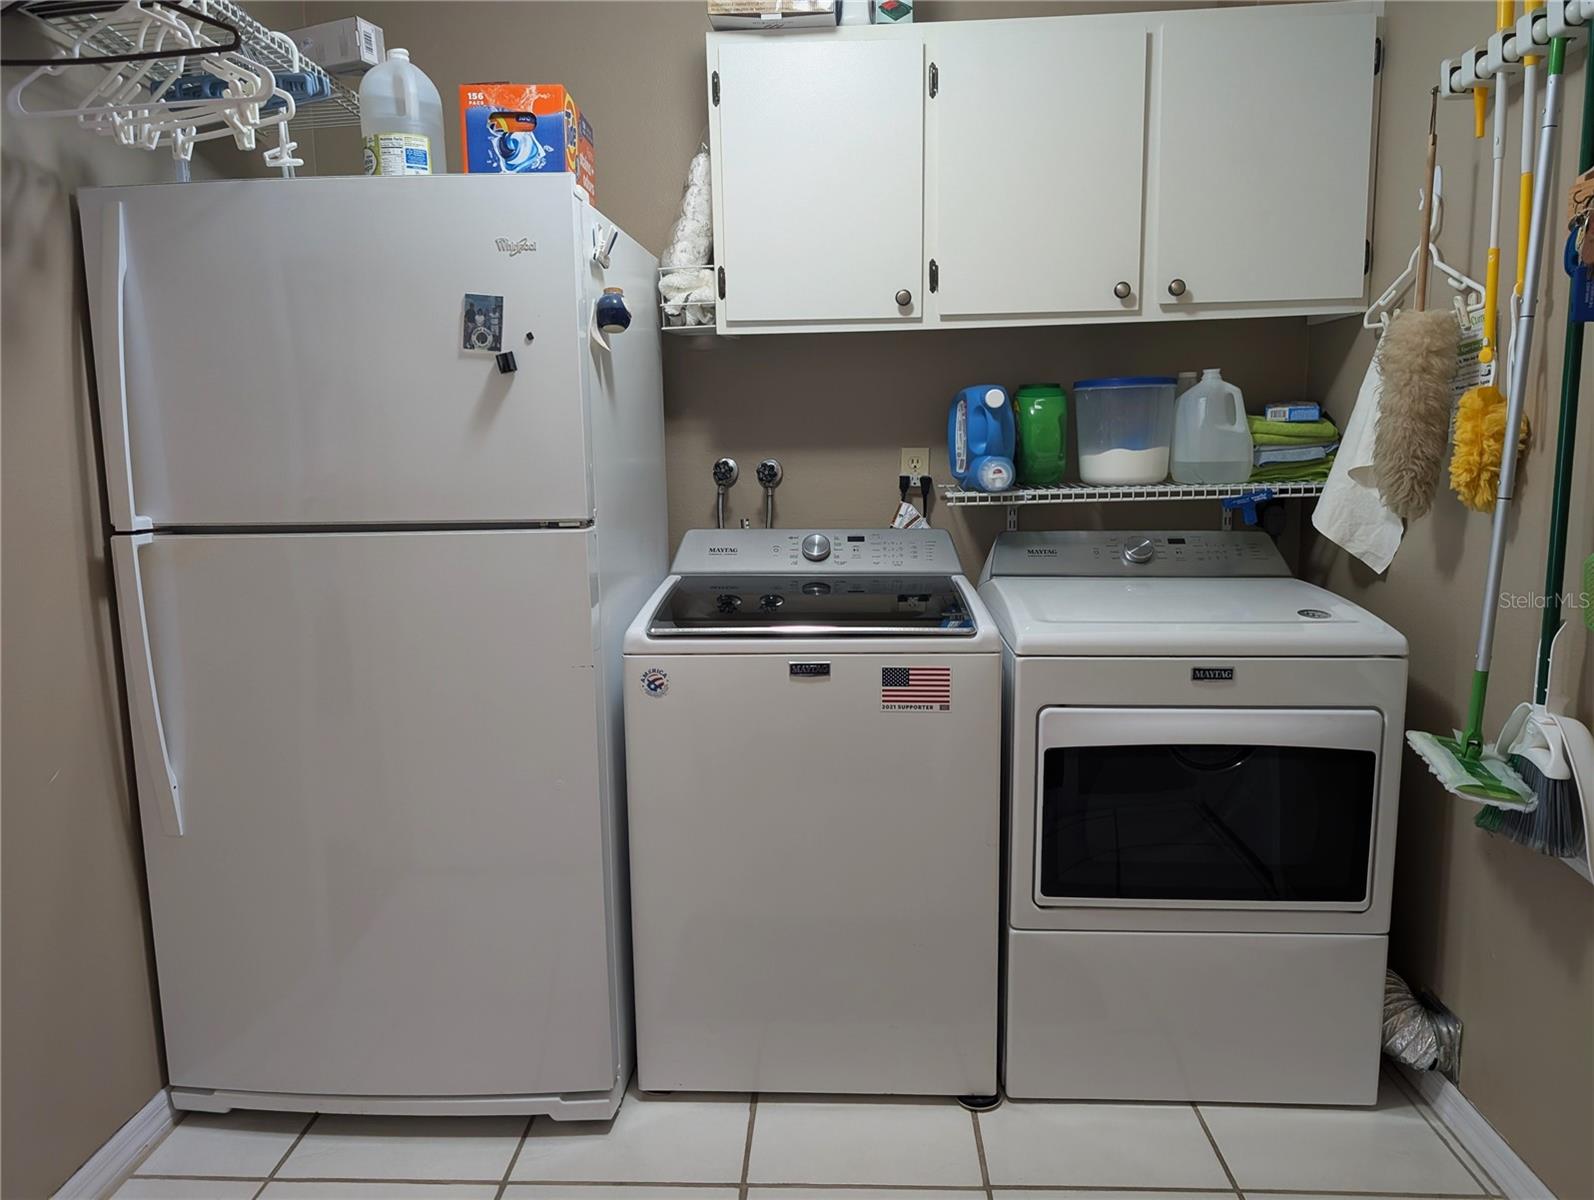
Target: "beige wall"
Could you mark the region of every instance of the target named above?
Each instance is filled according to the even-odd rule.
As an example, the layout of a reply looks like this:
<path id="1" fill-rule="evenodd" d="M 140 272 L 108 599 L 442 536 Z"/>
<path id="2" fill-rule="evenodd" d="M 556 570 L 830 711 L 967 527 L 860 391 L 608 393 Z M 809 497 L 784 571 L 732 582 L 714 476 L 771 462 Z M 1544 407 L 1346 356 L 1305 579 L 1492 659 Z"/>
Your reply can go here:
<path id="1" fill-rule="evenodd" d="M 1478 832 L 1471 824 L 1473 808 L 1444 794 L 1413 756 L 1407 756 L 1394 907 L 1393 963 L 1417 985 L 1430 987 L 1466 1021 L 1461 1087 L 1559 1196 L 1594 1196 L 1594 891 L 1564 866 Z M 1410 726 L 1446 731 L 1464 722 L 1489 534 L 1489 518 L 1469 513 L 1445 490 L 1428 517 L 1410 524 L 1402 550 L 1382 579 L 1320 542 L 1310 560 L 1326 585 L 1376 611 L 1407 634 L 1411 650 Z M 1485 4 L 1393 3 L 1387 16 L 1388 66 L 1383 86 L 1373 278 L 1380 286 L 1403 268 L 1415 241 L 1429 88 L 1437 61 L 1484 37 L 1491 17 Z M 1520 480 L 1504 578 L 1507 591 L 1542 592 L 1566 291 L 1565 276 L 1554 267 L 1539 311 L 1532 405 L 1537 433 Z M 1440 106 L 1439 158 L 1445 169 L 1444 256 L 1480 279 L 1486 246 L 1490 169 L 1489 143 L 1472 140 L 1470 106 L 1459 102 Z M 1310 340 L 1312 390 L 1347 418 L 1374 342 L 1354 321 L 1313 327 Z M 1531 690 L 1539 614 L 1507 609 L 1500 614 L 1486 728 L 1492 732 Z M 1584 375 L 1582 429 L 1570 533 L 1571 580 L 1594 544 L 1594 365 Z M 1578 54 L 1567 82 L 1560 179 L 1574 175 L 1585 58 Z M 1520 111 L 1513 103 L 1509 124 L 1506 231 L 1514 230 Z M 1579 715 L 1594 719 L 1594 670 L 1585 658 Z M 1514 272 L 1514 247 L 1504 253 L 1506 276 Z"/>
<path id="2" fill-rule="evenodd" d="M 79 185 L 169 178 L 170 161 L 46 124 L 4 118 L 0 179 L 3 183 L 3 368 L 0 431 L 3 522 L 0 603 L 3 620 L 3 813 L 0 817 L 4 1056 L 0 1104 L 0 1193 L 9 1199 L 47 1196 L 161 1087 L 162 1078 L 136 817 L 129 789 L 109 594 L 111 589 L 85 356 L 82 288 L 71 196 Z M 23 43 L 6 20 L 7 50 Z"/>

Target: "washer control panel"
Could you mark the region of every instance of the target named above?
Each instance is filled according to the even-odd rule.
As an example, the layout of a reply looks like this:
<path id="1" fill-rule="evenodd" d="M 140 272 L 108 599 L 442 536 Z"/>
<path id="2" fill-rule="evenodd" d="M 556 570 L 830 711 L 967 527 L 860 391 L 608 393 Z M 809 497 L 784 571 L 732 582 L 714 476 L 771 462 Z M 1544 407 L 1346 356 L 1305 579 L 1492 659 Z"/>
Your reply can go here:
<path id="1" fill-rule="evenodd" d="M 905 574 L 956 573 L 961 569 L 948 532 L 935 529 L 703 529 L 685 533 L 670 570 L 676 574 L 784 572 L 796 568 L 807 574 L 885 573 L 900 572 Z"/>
<path id="2" fill-rule="evenodd" d="M 1231 531 L 1091 531 L 1010 532 L 999 535 L 987 564 L 986 577 L 1009 576 L 1195 578 L 1289 577 L 1291 572 L 1267 533 L 1257 530 Z"/>

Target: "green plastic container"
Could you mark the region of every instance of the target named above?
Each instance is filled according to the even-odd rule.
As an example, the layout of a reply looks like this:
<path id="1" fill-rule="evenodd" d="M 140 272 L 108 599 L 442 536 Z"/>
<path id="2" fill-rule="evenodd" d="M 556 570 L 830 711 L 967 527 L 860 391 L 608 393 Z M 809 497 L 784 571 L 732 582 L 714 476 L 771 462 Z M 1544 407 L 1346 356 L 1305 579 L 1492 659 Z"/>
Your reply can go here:
<path id="1" fill-rule="evenodd" d="M 1065 390 L 1057 383 L 1024 384 L 1015 393 L 1014 404 L 1017 433 L 1016 483 L 1022 486 L 1055 486 L 1062 483 L 1066 458 L 1067 400 Z"/>

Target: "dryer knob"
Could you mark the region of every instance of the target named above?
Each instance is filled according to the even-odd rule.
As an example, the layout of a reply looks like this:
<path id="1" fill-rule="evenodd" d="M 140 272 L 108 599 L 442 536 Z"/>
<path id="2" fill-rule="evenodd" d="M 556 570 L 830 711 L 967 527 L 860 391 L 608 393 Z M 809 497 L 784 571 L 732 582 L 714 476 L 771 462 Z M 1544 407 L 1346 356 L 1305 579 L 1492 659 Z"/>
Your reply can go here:
<path id="1" fill-rule="evenodd" d="M 1122 558 L 1126 564 L 1135 565 L 1145 565 L 1154 559 L 1155 549 L 1154 543 L 1150 539 L 1140 538 L 1127 543 L 1122 553 Z"/>
<path id="2" fill-rule="evenodd" d="M 805 559 L 816 562 L 822 561 L 829 557 L 831 549 L 831 543 L 826 535 L 815 533 L 805 537 L 801 544 L 802 553 Z"/>

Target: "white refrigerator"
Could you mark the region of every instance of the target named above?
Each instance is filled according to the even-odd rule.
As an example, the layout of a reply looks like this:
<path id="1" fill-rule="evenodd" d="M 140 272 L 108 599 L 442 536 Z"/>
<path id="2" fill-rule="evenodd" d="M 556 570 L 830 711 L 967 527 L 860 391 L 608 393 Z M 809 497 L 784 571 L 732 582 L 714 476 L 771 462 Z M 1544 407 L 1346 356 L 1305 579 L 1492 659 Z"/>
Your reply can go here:
<path id="1" fill-rule="evenodd" d="M 667 555 L 655 259 L 583 201 L 566 175 L 218 181 L 80 192 L 119 622 L 169 1075 L 176 1106 L 394 1113 L 534 1113 L 603 1119 L 622 1097 L 632 1059 L 619 649 L 624 628 L 663 574 Z M 622 287 L 634 320 L 626 333 L 598 335 L 593 306 L 604 287 Z"/>

